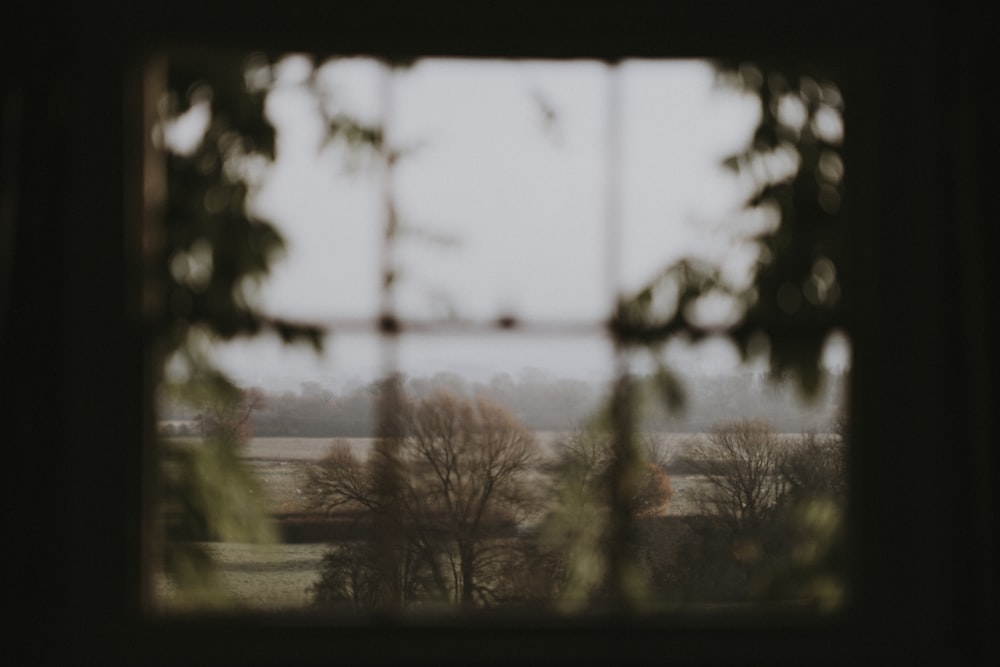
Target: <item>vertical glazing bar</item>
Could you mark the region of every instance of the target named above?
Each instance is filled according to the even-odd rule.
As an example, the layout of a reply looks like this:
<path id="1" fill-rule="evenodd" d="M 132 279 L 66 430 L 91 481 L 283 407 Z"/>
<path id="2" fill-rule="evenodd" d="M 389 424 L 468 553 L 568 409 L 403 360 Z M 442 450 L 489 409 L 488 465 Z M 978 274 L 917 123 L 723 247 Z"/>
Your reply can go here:
<path id="1" fill-rule="evenodd" d="M 393 86 L 394 70 L 392 63 L 386 61 L 382 68 L 382 77 L 380 89 L 380 104 L 382 108 L 381 133 L 382 180 L 381 187 L 383 202 L 383 233 L 381 237 L 380 258 L 380 330 L 386 343 L 382 351 L 388 354 L 382 358 L 386 371 L 395 370 L 395 344 L 391 338 L 396 331 L 394 287 L 395 279 L 394 244 L 398 229 L 397 212 L 395 206 L 394 179 L 394 169 L 397 156 L 392 146 L 391 128 L 394 102 Z"/>
<path id="2" fill-rule="evenodd" d="M 613 435 L 607 552 L 605 581 L 606 603 L 614 611 L 634 611 L 639 596 L 634 555 L 635 530 L 633 520 L 637 473 L 640 463 L 634 436 L 634 401 L 627 352 L 620 340 L 614 339 L 615 377 L 611 395 L 610 417 Z M 620 63 L 612 62 L 608 67 L 606 146 L 606 269 L 613 313 L 623 296 L 621 292 L 622 213 L 623 135 L 623 98 Z"/>
<path id="3" fill-rule="evenodd" d="M 609 310 L 613 312 L 621 296 L 621 187 L 623 150 L 622 143 L 622 103 L 620 67 L 616 61 L 607 65 L 605 159 L 605 282 L 608 295 Z"/>
<path id="4" fill-rule="evenodd" d="M 381 87 L 382 125 L 382 192 L 384 208 L 383 231 L 381 238 L 381 285 L 379 329 L 383 377 L 378 398 L 376 441 L 373 453 L 375 464 L 378 503 L 381 509 L 374 517 L 375 544 L 377 549 L 378 589 L 376 605 L 377 612 L 387 614 L 398 612 L 402 605 L 400 555 L 403 536 L 400 496 L 401 482 L 398 450 L 401 434 L 402 393 L 397 374 L 397 341 L 398 325 L 395 311 L 394 290 L 395 275 L 394 244 L 398 227 L 395 205 L 393 175 L 396 158 L 391 141 L 391 129 L 393 114 L 393 87 L 394 69 L 391 63 L 384 63 Z"/>

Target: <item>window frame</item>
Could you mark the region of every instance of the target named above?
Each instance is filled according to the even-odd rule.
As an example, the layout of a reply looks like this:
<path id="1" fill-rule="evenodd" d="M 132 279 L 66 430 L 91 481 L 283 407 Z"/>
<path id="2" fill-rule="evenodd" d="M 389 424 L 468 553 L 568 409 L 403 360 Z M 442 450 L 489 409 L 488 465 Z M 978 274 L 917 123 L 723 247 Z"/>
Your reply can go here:
<path id="1" fill-rule="evenodd" d="M 960 4 L 919 3 L 903 15 L 782 1 L 759 3 L 630 0 L 576 8 L 542 0 L 503 3 L 372 1 L 354 6 L 308 0 L 281 7 L 215 0 L 99 12 L 85 6 L 59 12 L 18 8 L 11 24 L 65 59 L 23 58 L 7 38 L 4 55 L 25 69 L 4 75 L 4 101 L 19 100 L 18 126 L 24 149 L 11 151 L 19 178 L 10 312 L 3 338 L 4 414 L 14 441 L 38 444 L 15 455 L 11 492 L 36 499 L 37 470 L 49 470 L 55 487 L 10 529 L 29 536 L 48 529 L 39 550 L 16 561 L 34 576 L 14 578 L 15 599 L 44 615 L 22 636 L 58 659 L 130 664 L 172 664 L 192 657 L 225 664 L 347 661 L 538 661 L 738 663 L 844 663 L 850 660 L 985 662 L 997 650 L 988 635 L 996 620 L 996 419 L 987 412 L 997 404 L 997 325 L 989 320 L 988 280 L 998 272 L 986 251 L 998 234 L 983 221 L 996 212 L 987 187 L 998 170 L 980 140 L 996 143 L 975 77 L 986 73 L 986 49 L 964 34 L 985 35 L 986 18 Z M 829 618 L 772 614 L 580 619 L 510 617 L 430 625 L 369 623 L 333 627 L 307 619 L 202 617 L 153 622 L 140 609 L 142 448 L 153 427 L 141 310 L 142 108 L 145 58 L 165 47 L 323 51 L 334 43 L 338 53 L 491 57 L 738 57 L 763 62 L 786 59 L 834 65 L 847 102 L 845 156 L 851 260 L 846 287 L 856 298 L 849 328 L 853 346 L 850 527 L 853 596 L 845 613 Z M 972 129 L 945 130 L 971 118 Z"/>

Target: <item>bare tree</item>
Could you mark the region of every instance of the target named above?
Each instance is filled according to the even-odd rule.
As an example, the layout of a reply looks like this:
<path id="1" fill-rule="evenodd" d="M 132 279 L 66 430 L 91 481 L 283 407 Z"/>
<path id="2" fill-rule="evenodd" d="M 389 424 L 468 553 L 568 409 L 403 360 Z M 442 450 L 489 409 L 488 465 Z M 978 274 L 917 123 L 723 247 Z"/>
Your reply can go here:
<path id="1" fill-rule="evenodd" d="M 403 507 L 409 519 L 424 529 L 424 536 L 447 536 L 457 553 L 457 560 L 449 555 L 452 586 L 463 605 L 489 601 L 490 589 L 480 581 L 479 573 L 495 556 L 496 545 L 487 538 L 514 528 L 532 506 L 532 496 L 524 483 L 525 477 L 538 460 L 538 448 L 533 432 L 517 423 L 505 409 L 481 399 L 470 402 L 449 393 L 439 392 L 416 403 L 407 413 L 406 432 L 401 453 L 404 470 Z"/>
<path id="2" fill-rule="evenodd" d="M 518 524 L 538 503 L 525 481 L 538 461 L 538 448 L 533 432 L 517 422 L 504 409 L 481 399 L 471 401 L 445 392 L 437 392 L 421 400 L 407 402 L 401 409 L 402 434 L 398 444 L 399 488 L 395 502 L 399 510 L 405 553 L 399 562 L 408 564 L 410 574 L 398 572 L 405 603 L 427 598 L 449 599 L 464 605 L 489 604 L 499 599 L 499 573 L 504 572 L 505 539 L 516 533 Z M 354 510 L 369 518 L 385 514 L 384 501 L 377 491 L 377 457 L 361 461 L 345 443 L 335 444 L 328 456 L 309 470 L 309 489 L 314 505 L 330 512 Z M 406 584 L 419 580 L 420 586 Z"/>
<path id="3" fill-rule="evenodd" d="M 804 434 L 798 441 L 788 447 L 780 463 L 779 473 L 784 486 L 783 492 L 789 501 L 796 503 L 817 499 L 841 502 L 846 499 L 847 482 L 846 465 L 846 449 L 840 435 L 825 435 L 809 432 Z"/>
<path id="4" fill-rule="evenodd" d="M 779 472 L 783 456 L 777 433 L 768 422 L 745 419 L 721 423 L 708 434 L 708 442 L 694 445 L 688 456 L 692 468 L 704 478 L 706 486 L 698 493 L 697 500 L 709 513 L 734 520 L 740 527 L 766 518 L 778 504 L 784 492 L 784 481 Z"/>
<path id="5" fill-rule="evenodd" d="M 363 510 L 378 511 L 379 507 L 374 489 L 375 485 L 373 466 L 369 466 L 355 454 L 346 440 L 338 439 L 333 442 L 326 456 L 306 469 L 307 477 L 306 491 L 311 506 L 332 515 L 339 510 Z"/>
<path id="6" fill-rule="evenodd" d="M 548 465 L 551 482 L 549 510 L 540 525 L 539 553 L 535 560 L 551 581 L 550 589 L 558 605 L 567 610 L 581 609 L 594 603 L 607 604 L 615 593 L 610 552 L 619 547 L 627 559 L 630 579 L 637 581 L 631 560 L 637 561 L 640 549 L 637 539 L 621 540 L 621 534 L 614 533 L 613 496 L 620 476 L 628 476 L 627 495 L 619 501 L 627 512 L 629 521 L 643 517 L 653 517 L 664 512 L 672 494 L 668 476 L 662 466 L 662 453 L 653 438 L 649 437 L 636 448 L 638 456 L 626 465 L 616 465 L 616 434 L 608 428 L 596 425 L 576 432 L 558 442 L 555 459 Z"/>
<path id="7" fill-rule="evenodd" d="M 610 487 L 614 480 L 612 469 L 613 456 L 612 433 L 595 429 L 580 430 L 558 443 L 558 455 L 552 467 L 557 478 L 565 480 L 567 475 L 575 477 L 603 504 L 610 495 Z M 642 456 L 635 469 L 636 483 L 631 486 L 635 491 L 628 504 L 635 516 L 652 516 L 663 513 L 666 509 L 673 493 L 666 471 L 666 454 L 663 446 L 656 436 L 649 434 L 640 443 Z"/>
<path id="8" fill-rule="evenodd" d="M 235 443 L 244 444 L 253 438 L 253 427 L 252 414 L 264 408 L 265 402 L 263 391 L 258 387 L 242 390 L 233 387 L 226 390 L 219 390 L 203 398 L 201 408 L 195 418 L 196 427 L 201 436 Z"/>

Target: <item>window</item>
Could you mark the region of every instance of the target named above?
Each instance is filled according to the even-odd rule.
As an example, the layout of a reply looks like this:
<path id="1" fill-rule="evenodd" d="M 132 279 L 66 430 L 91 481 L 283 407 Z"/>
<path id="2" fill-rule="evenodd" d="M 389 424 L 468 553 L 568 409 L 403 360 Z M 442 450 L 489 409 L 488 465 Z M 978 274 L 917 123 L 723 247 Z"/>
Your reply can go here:
<path id="1" fill-rule="evenodd" d="M 3 148 L 17 175 L 15 212 L 16 241 L 10 286 L 11 318 L 4 320 L 4 387 L 16 389 L 4 412 L 13 441 L 48 444 L 16 452 L 16 493 L 37 500 L 37 513 L 14 512 L 11 534 L 37 536 L 39 516 L 58 523 L 38 551 L 25 550 L 14 598 L 42 602 L 46 612 L 27 637 L 60 658 L 167 664 L 195 654 L 230 662 L 329 659 L 336 652 L 361 659 L 450 656 L 459 661 L 487 653 L 498 661 L 568 658 L 660 660 L 668 648 L 679 661 L 741 661 L 750 652 L 761 660 L 793 662 L 818 655 L 829 663 L 862 658 L 935 662 L 947 657 L 985 663 L 994 652 L 987 632 L 996 586 L 994 422 L 986 409 L 995 403 L 995 325 L 983 316 L 993 308 L 982 287 L 997 277 L 986 250 L 995 246 L 995 230 L 983 221 L 995 210 L 984 185 L 995 180 L 996 164 L 982 150 L 996 132 L 980 109 L 987 96 L 975 83 L 986 75 L 980 38 L 988 22 L 966 7 L 916 8 L 906 16 L 775 5 L 774 19 L 742 4 L 726 8 L 727 22 L 694 3 L 672 11 L 639 2 L 571 13 L 534 2 L 528 14 L 511 5 L 469 13 L 451 2 L 391 7 L 372 2 L 344 14 L 247 15 L 227 3 L 203 3 L 196 11 L 175 4 L 148 18 L 136 8 L 114 15 L 74 12 L 62 23 L 25 9 L 27 22 L 3 21 L 42 41 L 77 45 L 67 63 L 5 55 L 25 68 L 4 74 L 4 142 L 14 126 L 32 150 Z M 122 106 L 122 81 L 137 82 L 133 56 L 152 43 L 217 43 L 218 37 L 249 48 L 318 49 L 338 36 L 344 51 L 495 56 L 788 56 L 807 61 L 842 56 L 851 141 L 845 149 L 852 192 L 852 279 L 862 285 L 851 328 L 855 357 L 852 522 L 855 541 L 856 587 L 849 617 L 835 627 L 726 620 L 707 626 L 695 618 L 655 627 L 643 622 L 522 627 L 403 629 L 368 627 L 336 631 L 263 625 L 252 630 L 206 621 L 152 627 L 137 618 L 139 455 L 134 443 L 153 421 L 141 404 L 143 331 L 125 304 L 137 305 L 134 237 L 140 161 L 126 144 L 141 133 Z M 54 492 L 38 495 L 36 470 L 53 470 Z M 52 406 L 52 418 L 39 416 L 39 405 Z M 136 87 L 128 85 L 126 99 L 134 104 Z"/>
<path id="2" fill-rule="evenodd" d="M 400 578 L 407 585 L 379 603 L 395 611 L 524 608 L 587 611 L 614 603 L 648 611 L 768 600 L 836 608 L 844 596 L 846 574 L 836 560 L 845 496 L 841 391 L 846 353 L 828 345 L 840 368 L 826 371 L 816 406 L 800 405 L 790 383 L 771 385 L 762 340 L 806 350 L 792 360 L 807 383 L 839 319 L 843 98 L 834 82 L 787 70 L 762 72 L 749 63 L 720 69 L 705 61 L 575 61 L 422 59 L 392 67 L 371 58 L 331 59 L 316 66 L 303 54 L 271 60 L 255 56 L 172 63 L 170 98 L 187 95 L 179 112 L 153 130 L 171 142 L 168 204 L 161 236 L 167 357 L 163 390 L 177 400 L 174 423 L 164 422 L 165 571 L 180 589 L 165 596 L 175 605 L 204 596 L 207 573 L 194 580 L 191 559 L 214 551 L 236 597 L 252 606 L 320 603 L 361 614 L 376 611 L 376 589 Z M 338 525 L 321 560 L 316 546 L 248 549 L 228 527 L 239 515 L 205 501 L 195 479 L 227 489 L 231 505 L 254 506 L 263 494 L 287 533 L 303 534 L 301 522 Z M 236 317 L 243 301 L 253 303 L 265 328 L 282 319 L 323 332 L 326 357 L 286 352 L 255 338 L 222 346 L 215 360 L 198 351 L 209 331 L 221 338 L 255 330 Z M 268 237 L 254 216 L 273 221 L 287 242 L 286 256 L 263 281 L 254 274 Z M 269 485 L 235 501 L 250 481 L 216 461 L 234 440 L 249 441 L 237 450 Z M 252 149 L 260 107 L 276 127 L 274 163 Z M 229 399 L 212 390 L 214 360 L 247 389 Z M 399 469 L 398 488 L 386 499 L 375 474 L 384 464 Z M 393 528 L 394 544 L 380 546 L 363 535 L 384 525 Z M 246 221 L 234 185 L 249 182 Z M 403 554 L 383 570 L 371 566 L 386 551 Z M 224 296 L 257 279 L 260 291 L 241 290 L 231 305 Z M 194 546 L 217 532 L 224 537 L 209 547 Z M 745 347 L 749 363 L 737 366 L 737 345 Z M 299 589 L 279 595 L 283 579 Z M 523 440 L 501 438 L 527 428 Z M 818 321 L 804 331 L 795 319 Z M 444 417 L 466 424 L 455 432 Z"/>

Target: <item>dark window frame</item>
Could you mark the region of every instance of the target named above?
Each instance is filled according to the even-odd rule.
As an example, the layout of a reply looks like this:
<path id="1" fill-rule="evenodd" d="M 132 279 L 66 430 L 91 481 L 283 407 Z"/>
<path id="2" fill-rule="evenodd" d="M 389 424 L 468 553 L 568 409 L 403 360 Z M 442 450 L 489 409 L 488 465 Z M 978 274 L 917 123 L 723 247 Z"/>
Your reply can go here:
<path id="1" fill-rule="evenodd" d="M 986 15 L 961 3 L 918 2 L 903 14 L 783 1 L 758 3 L 632 0 L 568 9 L 564 3 L 513 0 L 505 3 L 372 1 L 351 6 L 307 0 L 286 6 L 210 0 L 102 12 L 92 7 L 4 9 L 3 56 L 16 65 L 3 74 L 5 184 L 3 203 L 15 212 L 2 219 L 16 240 L 7 280 L 9 303 L 2 325 L 3 422 L 17 446 L 8 474 L 16 509 L 11 534 L 39 540 L 20 560 L 10 585 L 30 622 L 19 637 L 56 661 L 111 664 L 262 663 L 411 660 L 432 662 L 607 661 L 712 663 L 986 662 L 996 651 L 997 546 L 996 343 L 1000 338 L 990 286 L 996 283 L 996 205 L 989 192 L 997 177 L 997 131 L 984 108 L 988 93 L 977 82 L 989 79 Z M 847 98 L 845 155 L 855 311 L 849 326 L 854 348 L 851 520 L 853 597 L 847 612 L 831 619 L 774 615 L 569 620 L 512 618 L 421 627 L 378 624 L 336 627 L 271 619 L 197 618 L 160 623 L 142 616 L 139 600 L 142 439 L 153 424 L 145 386 L 137 217 L 142 208 L 141 109 L 144 58 L 162 47 L 221 47 L 282 51 L 520 57 L 723 57 L 832 64 Z M 26 59 L 16 36 L 42 46 Z"/>

